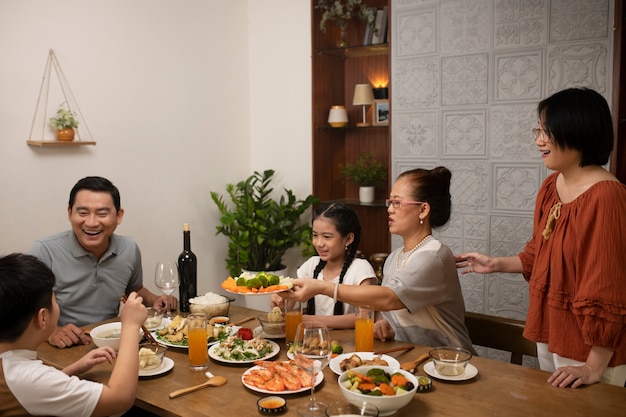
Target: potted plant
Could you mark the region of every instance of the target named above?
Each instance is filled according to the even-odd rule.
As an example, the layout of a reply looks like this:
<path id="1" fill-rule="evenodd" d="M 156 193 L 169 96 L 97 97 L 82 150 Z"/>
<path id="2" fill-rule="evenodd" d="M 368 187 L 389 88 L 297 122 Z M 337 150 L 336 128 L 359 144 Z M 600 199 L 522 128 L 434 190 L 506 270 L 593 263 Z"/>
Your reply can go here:
<path id="1" fill-rule="evenodd" d="M 60 105 L 57 111 L 56 116 L 49 119 L 50 125 L 57 130 L 56 131 L 57 140 L 64 141 L 73 141 L 75 134 L 75 129 L 79 123 L 75 118 L 77 113 L 65 108 L 65 103 Z"/>
<path id="2" fill-rule="evenodd" d="M 361 154 L 354 164 L 339 165 L 342 175 L 348 178 L 360 187 L 359 192 L 359 198 L 362 203 L 370 203 L 374 201 L 374 193 L 375 187 L 382 185 L 387 180 L 387 173 L 382 162 L 378 161 L 373 152 Z"/>
<path id="3" fill-rule="evenodd" d="M 232 205 L 227 204 L 222 195 L 216 192 L 211 192 L 211 197 L 221 213 L 220 225 L 216 227 L 216 234 L 223 234 L 229 238 L 228 251 L 226 262 L 227 268 L 232 277 L 240 276 L 242 270 L 253 271 L 276 271 L 286 268 L 282 263 L 283 256 L 288 249 L 298 246 L 303 246 L 303 256 L 311 255 L 311 225 L 307 222 L 303 222 L 301 217 L 318 199 L 310 195 L 303 199 L 297 199 L 292 190 L 284 189 L 284 193 L 278 200 L 271 197 L 273 189 L 271 183 L 275 170 L 266 170 L 262 173 L 256 171 L 246 179 L 236 184 L 227 184 L 226 190 Z"/>
<path id="4" fill-rule="evenodd" d="M 337 43 L 337 47 L 344 48 L 348 46 L 346 38 L 346 28 L 348 23 L 353 17 L 357 17 L 361 20 L 366 22 L 370 29 L 373 29 L 375 20 L 376 8 L 372 8 L 362 2 L 362 0 L 317 0 L 315 8 L 322 11 L 322 17 L 320 21 L 320 31 L 326 32 L 326 22 L 331 21 L 336 23 L 340 30 L 340 39 Z"/>

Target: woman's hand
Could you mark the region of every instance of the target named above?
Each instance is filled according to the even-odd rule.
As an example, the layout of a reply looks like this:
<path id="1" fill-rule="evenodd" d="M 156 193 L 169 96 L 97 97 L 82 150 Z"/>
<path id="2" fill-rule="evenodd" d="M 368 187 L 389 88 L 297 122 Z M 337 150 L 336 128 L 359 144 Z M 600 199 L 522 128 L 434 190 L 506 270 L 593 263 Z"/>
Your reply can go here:
<path id="1" fill-rule="evenodd" d="M 281 308 L 282 311 L 284 304 L 284 300 L 280 295 L 276 294 L 271 294 L 270 303 L 270 308 L 277 307 Z"/>
<path id="2" fill-rule="evenodd" d="M 548 382 L 555 387 L 567 387 L 571 385 L 571 388 L 576 388 L 582 385 L 589 385 L 600 381 L 603 372 L 596 372 L 586 363 L 581 366 L 566 366 L 558 368 L 548 379 Z"/>
<path id="3" fill-rule="evenodd" d="M 465 274 L 473 272 L 485 274 L 495 272 L 494 264 L 494 260 L 495 259 L 481 253 L 475 252 L 470 252 L 456 255 L 455 258 L 457 268 L 467 268 L 461 272 Z"/>
<path id="4" fill-rule="evenodd" d="M 392 340 L 395 338 L 395 332 L 387 320 L 382 319 L 375 322 L 374 333 L 377 338 L 383 342 L 387 340 L 387 339 Z"/>
<path id="5" fill-rule="evenodd" d="M 321 294 L 328 295 L 332 297 L 335 283 L 333 283 L 317 279 L 301 278 L 293 279 L 293 287 L 290 291 L 286 291 L 278 293 L 282 298 L 296 301 L 305 302 L 316 295 Z"/>

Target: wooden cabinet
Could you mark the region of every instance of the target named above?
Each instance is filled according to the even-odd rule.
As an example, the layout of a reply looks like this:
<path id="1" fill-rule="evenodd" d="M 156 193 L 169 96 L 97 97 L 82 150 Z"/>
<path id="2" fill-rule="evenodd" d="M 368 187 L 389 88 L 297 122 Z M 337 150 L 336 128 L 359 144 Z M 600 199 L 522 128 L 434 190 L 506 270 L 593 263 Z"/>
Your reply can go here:
<path id="1" fill-rule="evenodd" d="M 327 23 L 325 33 L 320 30 L 320 21 L 322 13 L 314 8 L 316 1 L 312 0 L 312 116 L 313 194 L 323 201 L 340 201 L 351 205 L 358 214 L 362 227 L 361 251 L 367 258 L 374 253 L 389 253 L 391 242 L 387 223 L 388 219 L 384 200 L 389 192 L 391 179 L 391 143 L 390 126 L 356 127 L 356 123 L 362 121 L 362 106 L 352 106 L 352 101 L 355 85 L 368 83 L 377 88 L 380 84 L 390 87 L 390 43 L 362 46 L 367 24 L 357 19 L 350 21 L 347 27 L 347 38 L 349 45 L 346 49 L 335 47 L 340 35 L 340 29 L 332 22 Z M 354 162 L 364 152 L 373 152 L 386 167 L 388 175 L 388 185 L 376 188 L 375 202 L 371 204 L 360 204 L 358 200 L 358 186 L 341 178 L 339 165 Z M 327 121 L 330 108 L 334 105 L 345 105 L 349 119 L 349 126 L 341 128 L 332 128 Z M 367 5 L 380 9 L 391 6 L 389 0 L 368 0 Z M 372 121 L 374 105 L 369 107 L 367 115 L 368 123 Z"/>

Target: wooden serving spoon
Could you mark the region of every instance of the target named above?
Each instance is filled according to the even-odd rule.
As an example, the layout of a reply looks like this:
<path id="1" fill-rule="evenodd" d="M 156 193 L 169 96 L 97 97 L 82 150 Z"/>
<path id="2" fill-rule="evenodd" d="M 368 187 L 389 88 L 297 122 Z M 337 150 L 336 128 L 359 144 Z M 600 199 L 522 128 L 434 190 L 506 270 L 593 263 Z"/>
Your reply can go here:
<path id="1" fill-rule="evenodd" d="M 400 366 L 400 368 L 411 373 L 415 373 L 415 371 L 418 365 L 425 361 L 429 358 L 429 354 L 428 353 L 424 353 L 413 361 L 402 363 Z"/>
<path id="2" fill-rule="evenodd" d="M 211 386 L 216 387 L 221 386 L 227 383 L 227 379 L 222 376 L 213 376 L 203 383 L 198 385 L 177 390 L 170 393 L 169 396 L 171 398 L 176 398 L 186 394 L 192 392 Z"/>

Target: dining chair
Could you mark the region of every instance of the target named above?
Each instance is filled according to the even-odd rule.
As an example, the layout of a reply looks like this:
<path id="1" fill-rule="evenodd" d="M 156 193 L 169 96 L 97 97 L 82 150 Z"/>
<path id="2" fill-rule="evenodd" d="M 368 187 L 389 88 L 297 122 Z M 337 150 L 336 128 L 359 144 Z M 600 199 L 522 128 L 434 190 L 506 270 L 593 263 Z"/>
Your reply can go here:
<path id="1" fill-rule="evenodd" d="M 521 365 L 522 361 L 524 355 L 537 357 L 537 352 L 535 343 L 523 337 L 522 333 L 525 325 L 524 321 L 465 311 L 465 323 L 473 344 L 490 348 L 511 352 L 510 363 Z"/>

